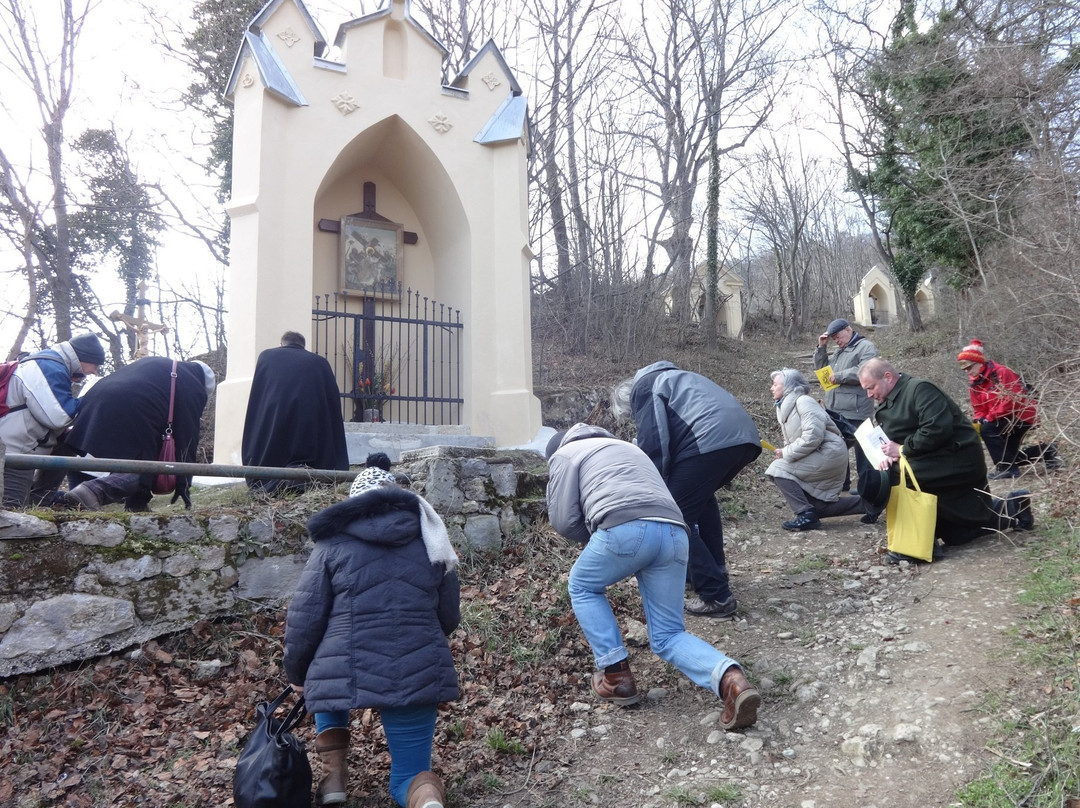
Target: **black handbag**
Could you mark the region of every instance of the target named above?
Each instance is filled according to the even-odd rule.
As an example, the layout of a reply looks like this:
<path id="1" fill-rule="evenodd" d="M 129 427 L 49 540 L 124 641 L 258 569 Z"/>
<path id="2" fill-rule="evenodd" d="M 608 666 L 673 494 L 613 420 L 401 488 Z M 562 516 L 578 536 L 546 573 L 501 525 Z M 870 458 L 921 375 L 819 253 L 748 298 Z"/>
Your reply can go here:
<path id="1" fill-rule="evenodd" d="M 304 746 L 291 732 L 307 714 L 302 696 L 282 720 L 273 716 L 293 691 L 291 687 L 286 687 L 279 697 L 270 702 L 263 702 L 258 705 L 256 727 L 247 740 L 238 760 L 234 776 L 233 791 L 235 808 L 309 808 L 311 804 L 312 770 Z"/>

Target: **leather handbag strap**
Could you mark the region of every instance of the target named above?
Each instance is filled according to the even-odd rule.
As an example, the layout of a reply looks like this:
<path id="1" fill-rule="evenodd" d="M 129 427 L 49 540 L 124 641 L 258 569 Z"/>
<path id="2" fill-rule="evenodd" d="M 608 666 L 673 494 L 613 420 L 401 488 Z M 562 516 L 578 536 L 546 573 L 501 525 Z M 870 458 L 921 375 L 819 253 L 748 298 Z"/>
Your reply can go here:
<path id="1" fill-rule="evenodd" d="M 175 396 L 177 376 L 178 360 L 174 360 L 171 369 L 171 382 L 168 417 L 168 425 L 166 429 L 166 434 L 170 433 L 174 416 L 174 410 Z"/>

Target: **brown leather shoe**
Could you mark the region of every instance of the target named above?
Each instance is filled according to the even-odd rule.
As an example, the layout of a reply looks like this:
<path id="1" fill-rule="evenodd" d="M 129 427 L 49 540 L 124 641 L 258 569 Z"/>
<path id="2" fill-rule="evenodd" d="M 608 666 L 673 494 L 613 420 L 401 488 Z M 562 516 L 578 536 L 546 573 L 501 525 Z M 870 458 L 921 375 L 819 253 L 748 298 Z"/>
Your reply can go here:
<path id="1" fill-rule="evenodd" d="M 406 808 L 444 808 L 445 788 L 441 778 L 429 771 L 424 771 L 415 775 L 407 791 Z"/>
<path id="2" fill-rule="evenodd" d="M 638 692 L 628 662 L 624 660 L 619 663 L 619 669 L 613 673 L 606 673 L 602 671 L 595 672 L 592 677 L 592 689 L 602 700 L 610 702 L 620 706 L 628 706 L 638 703 L 642 697 Z"/>
<path id="3" fill-rule="evenodd" d="M 720 720 L 721 726 L 726 730 L 740 729 L 753 725 L 756 721 L 758 708 L 761 702 L 760 694 L 748 681 L 740 667 L 730 666 L 720 681 L 720 694 L 724 707 Z"/>

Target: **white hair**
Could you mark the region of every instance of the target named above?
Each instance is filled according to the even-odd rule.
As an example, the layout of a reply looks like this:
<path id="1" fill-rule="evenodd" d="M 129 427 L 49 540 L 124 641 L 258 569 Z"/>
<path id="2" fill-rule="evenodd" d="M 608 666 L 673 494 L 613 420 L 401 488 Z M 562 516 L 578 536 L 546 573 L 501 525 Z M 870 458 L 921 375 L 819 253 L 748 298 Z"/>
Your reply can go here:
<path id="1" fill-rule="evenodd" d="M 632 410 L 630 401 L 633 384 L 633 378 L 627 378 L 615 385 L 611 391 L 611 410 L 613 414 L 617 419 L 624 420 L 630 417 Z"/>

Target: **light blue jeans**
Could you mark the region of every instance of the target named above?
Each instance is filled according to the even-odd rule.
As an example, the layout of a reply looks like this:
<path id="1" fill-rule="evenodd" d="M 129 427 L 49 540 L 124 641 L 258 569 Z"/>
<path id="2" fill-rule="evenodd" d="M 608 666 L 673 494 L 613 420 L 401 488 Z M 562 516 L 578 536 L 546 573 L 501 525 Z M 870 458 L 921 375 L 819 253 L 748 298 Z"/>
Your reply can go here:
<path id="1" fill-rule="evenodd" d="M 605 594 L 608 586 L 632 575 L 637 578 L 653 652 L 677 668 L 698 685 L 719 695 L 719 682 L 728 668 L 738 664 L 710 644 L 685 630 L 683 610 L 689 539 L 683 526 L 658 521 L 635 520 L 607 530 L 601 529 L 594 533 L 571 570 L 568 589 L 575 615 L 593 651 L 597 667 L 601 670 L 628 657 L 620 630 Z"/>
<path id="2" fill-rule="evenodd" d="M 431 768 L 431 753 L 438 705 L 422 705 L 418 706 L 395 708 L 380 708 L 379 712 L 391 756 L 390 789 L 391 796 L 400 806 L 405 806 L 409 786 L 416 775 Z M 315 712 L 316 732 L 331 728 L 349 727 L 349 711 Z"/>

